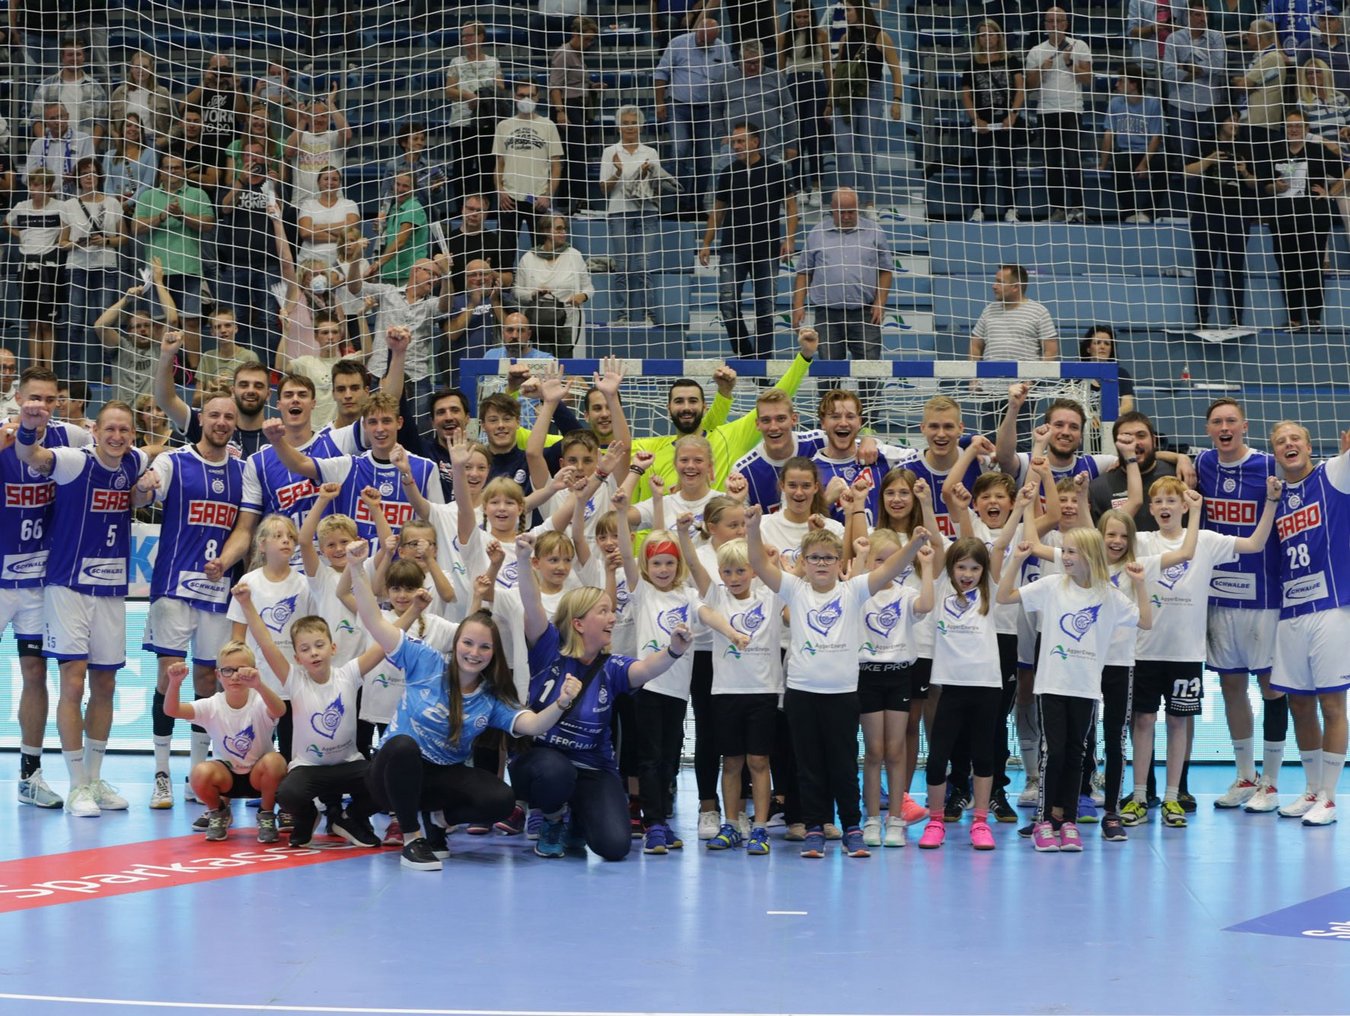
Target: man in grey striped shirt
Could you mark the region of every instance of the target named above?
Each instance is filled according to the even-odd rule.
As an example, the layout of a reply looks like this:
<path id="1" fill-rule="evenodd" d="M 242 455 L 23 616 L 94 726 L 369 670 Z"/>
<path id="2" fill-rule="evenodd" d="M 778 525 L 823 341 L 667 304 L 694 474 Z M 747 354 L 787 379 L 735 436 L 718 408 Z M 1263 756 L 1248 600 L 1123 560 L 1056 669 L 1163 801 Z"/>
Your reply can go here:
<path id="1" fill-rule="evenodd" d="M 1028 279 L 1026 269 L 1019 265 L 1008 264 L 1000 266 L 995 274 L 992 288 L 994 300 L 985 307 L 972 332 L 969 355 L 972 361 L 1016 361 L 1057 360 L 1059 356 L 1058 335 L 1047 307 L 1025 295 Z M 998 428 L 1006 382 L 996 386 L 973 381 L 970 390 L 980 398 L 980 433 L 989 433 Z M 1029 432 L 1030 411 L 1024 421 L 1019 419 L 1018 431 L 1020 436 L 1025 423 Z"/>

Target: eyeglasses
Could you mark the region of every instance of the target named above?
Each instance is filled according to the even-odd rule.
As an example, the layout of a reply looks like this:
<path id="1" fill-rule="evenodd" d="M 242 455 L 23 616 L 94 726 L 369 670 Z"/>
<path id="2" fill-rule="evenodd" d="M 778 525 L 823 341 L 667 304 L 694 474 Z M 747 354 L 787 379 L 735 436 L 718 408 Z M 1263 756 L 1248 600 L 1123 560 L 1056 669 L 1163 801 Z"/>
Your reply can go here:
<path id="1" fill-rule="evenodd" d="M 814 565 L 826 565 L 835 563 L 839 561 L 840 557 L 836 555 L 824 555 L 815 554 L 805 556 L 804 559 L 807 563 Z"/>
<path id="2" fill-rule="evenodd" d="M 241 668 L 235 667 L 221 667 L 216 669 L 220 677 L 229 678 L 235 676 Z"/>

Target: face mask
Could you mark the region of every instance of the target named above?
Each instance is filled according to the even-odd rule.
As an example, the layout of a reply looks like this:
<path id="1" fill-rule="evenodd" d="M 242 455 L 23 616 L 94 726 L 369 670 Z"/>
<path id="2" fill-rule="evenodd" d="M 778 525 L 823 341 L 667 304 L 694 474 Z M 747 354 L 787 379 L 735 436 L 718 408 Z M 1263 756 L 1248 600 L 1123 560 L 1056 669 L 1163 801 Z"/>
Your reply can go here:
<path id="1" fill-rule="evenodd" d="M 320 295 L 328 291 L 329 287 L 329 281 L 326 275 L 322 274 L 317 274 L 310 280 L 310 291 L 316 295 Z"/>
<path id="2" fill-rule="evenodd" d="M 517 99 L 517 108 L 520 113 L 527 116 L 533 113 L 536 108 L 536 104 L 535 100 L 527 98 Z"/>

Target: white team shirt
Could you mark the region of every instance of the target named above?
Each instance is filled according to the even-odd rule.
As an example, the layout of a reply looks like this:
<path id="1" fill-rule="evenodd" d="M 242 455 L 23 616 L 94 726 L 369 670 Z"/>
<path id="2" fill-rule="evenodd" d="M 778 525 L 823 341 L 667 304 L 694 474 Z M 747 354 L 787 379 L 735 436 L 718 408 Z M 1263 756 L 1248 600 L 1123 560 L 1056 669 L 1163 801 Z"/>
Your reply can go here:
<path id="1" fill-rule="evenodd" d="M 752 580 L 747 598 L 735 598 L 721 582 L 714 581 L 703 601 L 704 605 L 722 614 L 736 631 L 749 636 L 751 640 L 745 650 L 738 650 L 722 633 L 710 632 L 713 671 L 712 694 L 781 693 L 785 684 L 781 658 L 782 600 L 762 583 Z"/>
<path id="2" fill-rule="evenodd" d="M 789 609 L 790 638 L 786 678 L 786 687 L 809 692 L 834 694 L 856 692 L 858 683 L 859 649 L 862 639 L 864 605 L 871 595 L 868 576 L 863 575 L 835 584 L 828 592 L 818 592 L 808 582 L 783 572 L 778 596 Z"/>
<path id="3" fill-rule="evenodd" d="M 337 650 L 333 665 L 340 666 L 357 658 L 368 646 L 368 635 L 357 616 L 351 612 L 338 596 L 337 590 L 342 574 L 321 558 L 317 574 L 307 578 L 311 606 L 314 612 L 327 621 Z"/>
<path id="4" fill-rule="evenodd" d="M 653 652 L 667 650 L 670 645 L 671 632 L 678 623 L 687 624 L 696 636 L 702 626 L 696 614 L 700 599 L 695 589 L 684 585 L 664 592 L 642 579 L 631 592 L 627 609 L 633 614 L 639 659 Z M 643 689 L 685 700 L 689 699 L 693 659 L 691 647 L 661 675 L 643 685 Z"/>
<path id="5" fill-rule="evenodd" d="M 1128 630 L 1138 626 L 1137 605 L 1113 585 L 1085 588 L 1063 574 L 1037 579 L 1021 587 L 1020 593 L 1026 608 L 1042 613 L 1044 624 L 1036 674 L 1036 693 L 1096 699 L 1101 694 L 1101 673 L 1108 656 L 1114 632 L 1118 629 Z"/>
<path id="6" fill-rule="evenodd" d="M 272 747 L 272 735 L 278 721 L 268 713 L 264 699 L 256 689 L 249 688 L 247 701 L 243 707 L 235 710 L 228 705 L 224 691 L 193 703 L 195 725 L 202 727 L 210 737 L 213 757 L 224 763 L 236 774 L 247 774 Z"/>
<path id="7" fill-rule="evenodd" d="M 918 630 L 921 620 L 929 615 L 917 615 L 914 610 L 920 591 L 897 579 L 867 600 L 864 606 L 864 631 L 859 653 L 860 663 L 913 663 L 919 654 Z"/>
<path id="8" fill-rule="evenodd" d="M 333 765 L 362 760 L 362 755 L 356 745 L 357 719 L 357 693 L 362 685 L 358 660 L 331 669 L 328 681 L 315 682 L 299 664 L 292 664 L 286 684 L 291 694 L 293 723 L 292 750 L 289 770 L 305 766 Z"/>
<path id="9" fill-rule="evenodd" d="M 957 592 L 944 573 L 936 583 L 935 636 L 931 684 L 1002 688 L 996 626 L 993 608 L 983 615 L 979 609 L 979 592 L 977 588 L 967 593 Z"/>
<path id="10" fill-rule="evenodd" d="M 1145 561 L 1148 589 L 1152 605 L 1152 629 L 1139 631 L 1135 659 L 1203 663 L 1207 654 L 1206 636 L 1209 587 L 1211 575 L 1216 565 L 1232 563 L 1238 559 L 1236 548 L 1238 537 L 1201 529 L 1194 557 L 1190 561 L 1162 569 L 1157 555 L 1179 549 L 1184 541 L 1184 533 L 1171 540 L 1164 538 L 1160 532 L 1139 532 L 1136 541 L 1136 555 L 1143 559 L 1145 555 L 1155 556 L 1153 562 Z"/>
<path id="11" fill-rule="evenodd" d="M 708 501 L 717 496 L 723 496 L 723 492 L 712 488 L 703 496 L 687 500 L 677 490 L 669 491 L 663 497 L 663 508 L 664 528 L 673 531 L 677 520 L 685 512 L 692 514 L 695 525 L 701 525 L 703 520 L 703 510 Z M 640 522 L 636 529 L 641 530 L 652 529 L 655 504 L 654 499 L 648 499 L 635 506 L 639 514 Z"/>
<path id="12" fill-rule="evenodd" d="M 291 635 L 291 627 L 295 619 L 312 613 L 308 580 L 301 572 L 293 570 L 281 581 L 273 582 L 266 577 L 261 567 L 245 574 L 241 580 L 250 590 L 252 602 L 270 633 L 272 640 L 288 661 L 292 660 L 294 650 Z M 291 698 L 289 685 L 284 685 L 268 665 L 251 631 L 246 635 L 246 643 L 254 653 L 263 681 L 284 699 Z M 232 599 L 226 616 L 230 621 L 246 624 L 245 615 L 237 600 Z"/>
<path id="13" fill-rule="evenodd" d="M 761 537 L 765 545 L 779 549 L 781 569 L 794 567 L 800 555 L 801 541 L 810 530 L 809 522 L 791 522 L 782 511 L 764 516 L 761 521 Z M 824 529 L 843 539 L 844 526 L 836 520 L 826 517 Z"/>

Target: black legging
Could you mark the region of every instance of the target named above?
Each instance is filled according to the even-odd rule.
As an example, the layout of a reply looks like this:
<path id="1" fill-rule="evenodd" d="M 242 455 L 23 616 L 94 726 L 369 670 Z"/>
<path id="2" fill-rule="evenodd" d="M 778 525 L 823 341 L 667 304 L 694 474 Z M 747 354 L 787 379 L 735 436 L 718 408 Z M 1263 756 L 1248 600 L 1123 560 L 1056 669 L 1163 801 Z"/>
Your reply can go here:
<path id="1" fill-rule="evenodd" d="M 1214 297 L 1220 273 L 1224 276 L 1224 291 L 1227 295 L 1235 325 L 1240 324 L 1245 305 L 1247 229 L 1240 198 L 1230 198 L 1226 209 L 1218 197 L 1192 194 L 1190 224 L 1195 270 L 1195 299 L 1198 324 L 1207 324 L 1215 307 Z"/>
<path id="2" fill-rule="evenodd" d="M 926 775 L 927 786 L 941 786 L 947 779 L 947 769 L 952 753 L 959 741 L 965 739 L 970 746 L 972 767 L 975 777 L 993 777 L 999 749 L 1006 755 L 1006 713 L 1003 708 L 1004 691 L 1002 687 L 979 687 L 959 685 L 944 685 L 939 696 L 929 741 Z M 929 807 L 936 816 L 943 803 L 930 798 Z"/>
<path id="3" fill-rule="evenodd" d="M 333 765 L 301 765 L 293 767 L 282 780 L 276 791 L 276 799 L 281 809 L 292 815 L 295 827 L 307 839 L 319 817 L 314 802 L 315 798 L 322 800 L 331 810 L 330 819 L 340 811 L 343 794 L 351 794 L 351 800 L 346 809 L 347 815 L 354 819 L 368 819 L 374 810 L 367 782 L 369 763 L 364 759 Z"/>
<path id="4" fill-rule="evenodd" d="M 1049 820 L 1053 808 L 1060 808 L 1065 822 L 1076 822 L 1085 741 L 1091 723 L 1094 699 L 1054 694 L 1039 694 L 1037 698 L 1041 719 L 1042 741 L 1040 767 L 1040 799 L 1038 814 L 1040 821 Z"/>
<path id="5" fill-rule="evenodd" d="M 420 810 L 443 811 L 448 826 L 471 822 L 489 825 L 506 818 L 515 806 L 515 795 L 510 787 L 491 772 L 462 765 L 439 765 L 426 760 L 412 737 L 400 734 L 384 742 L 376 753 L 368 774 L 369 788 L 379 810 L 393 810 L 404 832 L 419 828 Z"/>
<path id="6" fill-rule="evenodd" d="M 632 843 L 626 793 L 617 775 L 606 771 L 578 768 L 562 751 L 548 747 L 534 746 L 510 762 L 509 771 L 516 794 L 546 815 L 554 815 L 570 804 L 572 832 L 584 836 L 589 849 L 608 861 L 622 860 L 628 855 Z"/>
<path id="7" fill-rule="evenodd" d="M 697 791 L 700 801 L 718 801 L 720 758 L 715 733 L 712 704 L 713 661 L 711 650 L 697 650 L 694 655 L 690 693 L 690 701 L 693 710 L 695 734 L 694 763 Z"/>
<path id="8" fill-rule="evenodd" d="M 679 767 L 686 701 L 651 690 L 640 690 L 634 694 L 634 713 L 636 726 L 639 788 L 645 825 L 650 826 L 665 823 L 673 810 L 671 787 Z"/>
<path id="9" fill-rule="evenodd" d="M 837 694 L 815 693 L 789 688 L 785 692 L 784 707 L 790 727 L 797 763 L 802 819 L 808 827 L 822 826 L 831 821 L 836 811 L 841 825 L 845 830 L 859 826 L 862 819 L 858 776 L 858 749 L 859 705 L 856 692 Z"/>
<path id="10" fill-rule="evenodd" d="M 1280 271 L 1282 289 L 1290 319 L 1304 323 L 1320 323 L 1323 314 L 1324 298 L 1322 261 L 1330 228 L 1329 217 L 1324 213 L 1324 200 L 1305 197 L 1272 201 L 1269 207 L 1275 218 L 1273 226 L 1275 252 Z"/>
<path id="11" fill-rule="evenodd" d="M 1108 665 L 1102 669 L 1102 689 L 1104 702 L 1103 717 L 1103 731 L 1105 766 L 1104 810 L 1108 815 L 1118 811 L 1124 767 L 1124 760 L 1128 736 L 1132 688 L 1132 667 Z"/>
<path id="12" fill-rule="evenodd" d="M 1016 701 L 1018 659 L 1017 649 L 1018 635 L 999 632 L 997 636 L 1000 672 L 1002 680 L 1002 694 L 1003 722 L 997 731 L 993 733 L 993 743 L 988 747 L 994 754 L 992 775 L 994 793 L 1007 787 L 1010 781 L 1006 773 L 1008 757 L 1007 719 Z M 970 796 L 972 790 L 970 781 L 972 750 L 971 742 L 972 728 L 968 726 L 959 731 L 950 751 L 950 786 L 955 792 Z"/>

